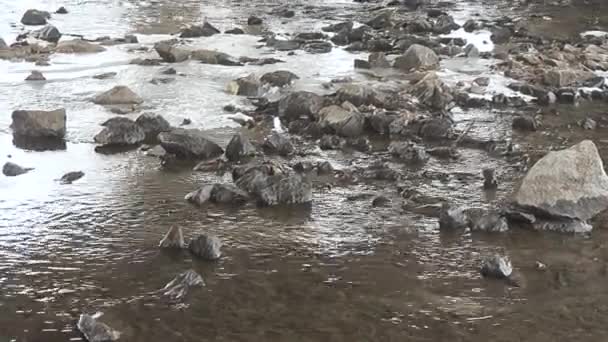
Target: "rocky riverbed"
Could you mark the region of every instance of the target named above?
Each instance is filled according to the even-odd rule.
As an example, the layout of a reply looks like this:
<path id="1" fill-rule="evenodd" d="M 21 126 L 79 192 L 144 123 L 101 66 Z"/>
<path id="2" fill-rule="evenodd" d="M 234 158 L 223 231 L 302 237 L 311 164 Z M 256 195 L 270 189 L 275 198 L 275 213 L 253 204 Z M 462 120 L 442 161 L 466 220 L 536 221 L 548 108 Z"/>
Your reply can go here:
<path id="1" fill-rule="evenodd" d="M 604 172 L 608 57 L 606 6 L 600 3 L 487 1 L 463 2 L 405 1 L 380 2 L 316 1 L 302 3 L 163 1 L 23 1 L 0 1 L 0 149 L 4 174 L 0 181 L 0 337 L 17 341 L 114 340 L 128 341 L 259 340 L 286 341 L 415 340 L 512 341 L 605 340 L 607 237 L 603 211 L 608 207 L 608 178 Z"/>

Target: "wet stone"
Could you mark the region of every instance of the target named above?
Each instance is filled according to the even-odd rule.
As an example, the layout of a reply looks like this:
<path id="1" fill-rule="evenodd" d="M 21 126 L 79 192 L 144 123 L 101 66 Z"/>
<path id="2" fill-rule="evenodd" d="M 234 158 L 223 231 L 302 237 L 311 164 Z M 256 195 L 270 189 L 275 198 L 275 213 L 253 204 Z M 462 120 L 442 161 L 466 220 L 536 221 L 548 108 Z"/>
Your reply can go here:
<path id="1" fill-rule="evenodd" d="M 220 250 L 222 245 L 220 240 L 216 236 L 210 235 L 202 234 L 191 240 L 188 247 L 191 253 L 196 256 L 205 260 L 211 261 L 218 260 L 221 256 L 221 252 Z"/>
<path id="2" fill-rule="evenodd" d="M 512 265 L 508 257 L 497 255 L 493 255 L 488 257 L 483 260 L 480 272 L 484 277 L 500 279 L 505 279 L 510 277 L 513 271 Z"/>
<path id="3" fill-rule="evenodd" d="M 513 118 L 512 127 L 515 129 L 523 131 L 535 131 L 538 129 L 538 125 L 536 121 L 533 117 L 527 116 L 517 116 Z"/>
<path id="4" fill-rule="evenodd" d="M 30 168 L 22 167 L 14 163 L 10 162 L 6 162 L 3 166 L 2 171 L 5 176 L 9 177 L 13 177 L 21 175 L 33 170 L 33 168 Z"/>
<path id="5" fill-rule="evenodd" d="M 484 183 L 483 188 L 487 190 L 496 189 L 498 184 L 496 179 L 495 176 L 495 170 L 491 168 L 486 168 L 482 170 L 482 175 L 484 179 Z"/>
<path id="6" fill-rule="evenodd" d="M 191 289 L 195 287 L 204 287 L 205 283 L 202 277 L 198 273 L 193 270 L 189 270 L 182 273 L 177 276 L 162 289 L 161 288 L 160 292 L 163 296 L 168 298 L 174 301 L 183 301 L 187 296 Z"/>
<path id="7" fill-rule="evenodd" d="M 83 177 L 84 177 L 85 173 L 81 171 L 72 171 L 74 172 L 69 172 L 64 175 L 60 178 L 60 182 L 63 184 L 71 184 L 75 181 Z"/>
<path id="8" fill-rule="evenodd" d="M 173 248 L 180 249 L 186 247 L 184 240 L 183 233 L 181 227 L 172 226 L 160 242 L 159 245 L 160 248 Z"/>
<path id="9" fill-rule="evenodd" d="M 81 314 L 77 326 L 78 328 L 89 342 L 107 342 L 114 341 L 118 340 L 120 336 L 120 332 L 113 329 L 104 323 L 100 322 L 98 319 L 100 315 L 95 315 Z"/>

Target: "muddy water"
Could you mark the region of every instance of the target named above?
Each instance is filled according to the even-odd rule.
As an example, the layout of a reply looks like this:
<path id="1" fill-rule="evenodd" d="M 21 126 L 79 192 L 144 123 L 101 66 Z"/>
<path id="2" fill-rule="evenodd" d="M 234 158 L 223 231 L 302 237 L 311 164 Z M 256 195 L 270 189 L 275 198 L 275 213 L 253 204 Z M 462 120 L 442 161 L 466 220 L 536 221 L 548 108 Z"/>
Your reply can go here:
<path id="1" fill-rule="evenodd" d="M 131 58 L 149 56 L 128 50 L 163 39 L 183 25 L 206 18 L 223 30 L 242 25 L 249 14 L 265 15 L 275 2 L 126 1 L 0 1 L 0 34 L 10 43 L 21 27 L 11 27 L 28 7 L 52 10 L 64 4 L 72 13 L 51 20 L 61 31 L 91 37 L 136 33 L 141 44 L 116 46 L 94 56 L 53 56 L 50 67 L 41 68 L 49 81 L 41 85 L 22 82 L 32 64 L 0 62 L 0 157 L 37 169 L 17 178 L 0 178 L 0 341 L 61 341 L 82 339 L 73 326 L 80 312 L 103 311 L 106 322 L 123 333 L 122 341 L 438 341 L 551 341 L 570 340 L 597 341 L 606 339 L 608 306 L 606 238 L 601 221 L 591 236 L 567 236 L 518 231 L 503 235 L 439 234 L 436 220 L 402 211 L 395 184 L 386 182 L 316 190 L 312 207 L 295 209 L 258 209 L 250 205 L 238 211 L 213 207 L 198 209 L 185 203 L 182 196 L 202 183 L 223 179 L 215 175 L 159 169 L 158 161 L 135 151 L 109 156 L 94 153 L 92 139 L 100 123 L 113 115 L 86 99 L 117 84 L 127 84 L 144 97 L 149 111 L 161 114 L 177 126 L 186 116 L 224 145 L 236 126 L 220 109 L 227 103 L 246 105 L 245 101 L 222 92 L 227 81 L 246 74 L 287 68 L 302 77 L 295 87 L 323 93 L 322 83 L 337 77 L 366 78 L 352 69 L 353 55 L 338 48 L 325 55 L 272 53 L 287 62 L 279 65 L 237 68 L 185 63 L 174 66 L 185 75 L 164 86 L 148 83 L 163 68 L 127 65 Z M 487 206 L 508 197 L 521 172 L 503 158 L 476 149 L 462 149 L 462 158 L 454 162 L 431 160 L 426 169 L 447 177 L 414 177 L 405 185 L 427 194 L 471 206 Z M 459 128 L 476 120 L 471 135 L 501 141 L 510 139 L 537 153 L 591 136 L 606 156 L 605 128 L 591 135 L 572 125 L 587 113 L 602 117 L 602 106 L 559 109 L 562 115 L 544 121 L 549 129 L 526 136 L 510 133 L 511 114 L 485 110 L 455 111 Z M 37 152 L 14 147 L 8 126 L 13 109 L 66 107 L 68 114 L 68 135 L 65 150 Z M 294 5 L 298 15 L 285 23 L 266 15 L 270 30 L 284 33 L 317 30 L 331 19 L 365 12 L 361 5 L 343 1 L 315 1 Z M 188 254 L 159 252 L 156 245 L 170 225 L 180 224 L 188 238 L 201 230 L 217 234 L 224 242 L 224 256 L 216 265 L 191 259 Z M 151 294 L 188 267 L 196 269 L 204 278 L 208 286 L 192 293 L 184 305 L 169 304 Z M 477 272 L 481 257 L 495 251 L 510 255 L 522 284 L 521 288 L 482 279 Z M 454 59 L 444 61 L 441 76 L 451 83 L 491 75 L 492 88 L 499 92 L 508 80 L 490 73 L 489 63 Z M 257 37 L 219 35 L 194 42 L 200 46 L 252 57 L 269 55 L 270 51 L 257 48 Z M 492 18 L 513 9 L 511 3 L 496 5 L 460 3 L 450 10 L 460 22 L 477 12 Z M 480 169 L 491 166 L 499 170 L 501 185 L 496 195 L 482 191 Z M 388 208 L 371 208 L 371 199 L 348 200 L 349 195 L 385 194 L 394 201 Z M 326 160 L 345 168 L 352 163 L 353 155 L 320 152 L 307 158 Z M 60 185 L 55 179 L 72 170 L 84 170 L 86 177 L 72 185 Z M 119 73 L 113 80 L 94 80 L 90 76 L 111 71 Z M 549 266 L 543 273 L 535 269 L 536 259 Z M 481 45 L 489 33 L 477 32 Z"/>

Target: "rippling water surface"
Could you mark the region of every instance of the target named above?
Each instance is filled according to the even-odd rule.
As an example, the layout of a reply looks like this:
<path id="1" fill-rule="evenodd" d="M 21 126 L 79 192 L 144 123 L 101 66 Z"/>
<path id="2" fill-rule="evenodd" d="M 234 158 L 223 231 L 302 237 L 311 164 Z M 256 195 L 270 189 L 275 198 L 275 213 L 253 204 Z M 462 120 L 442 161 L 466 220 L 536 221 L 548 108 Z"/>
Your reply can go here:
<path id="1" fill-rule="evenodd" d="M 246 106 L 246 101 L 223 92 L 230 79 L 286 68 L 301 77 L 295 88 L 327 93 L 320 85 L 336 77 L 366 78 L 352 69 L 354 55 L 339 48 L 322 55 L 271 53 L 287 63 L 257 67 L 224 67 L 190 62 L 173 65 L 181 75 L 171 84 L 155 85 L 148 82 L 164 68 L 128 65 L 132 58 L 153 56 L 131 50 L 167 38 L 183 25 L 208 20 L 222 30 L 245 25 L 248 14 L 262 15 L 271 31 L 284 33 L 319 30 L 321 26 L 359 10 L 361 5 L 347 1 L 313 1 L 293 3 L 297 17 L 286 21 L 265 14 L 278 3 L 269 1 L 105 1 L 101 0 L 31 1 L 0 0 L 0 36 L 11 43 L 22 28 L 19 21 L 27 7 L 53 11 L 63 4 L 71 13 L 53 16 L 51 23 L 64 32 L 87 37 L 137 35 L 140 44 L 113 46 L 96 55 L 53 55 L 49 67 L 37 67 L 49 80 L 43 84 L 23 82 L 34 64 L 0 61 L 0 157 L 36 170 L 15 178 L 0 177 L 0 341 L 62 341 L 82 338 L 73 326 L 80 312 L 104 311 L 106 322 L 123 333 L 124 341 L 444 341 L 511 341 L 604 340 L 608 312 L 606 235 L 600 228 L 590 238 L 515 232 L 499 236 L 473 236 L 469 233 L 439 234 L 436 220 L 402 211 L 395 184 L 382 182 L 346 188 L 316 189 L 311 209 L 260 209 L 249 205 L 240 210 L 191 207 L 182 196 L 204 182 L 222 180 L 222 176 L 160 169 L 158 161 L 136 150 L 114 155 L 95 154 L 92 138 L 99 130 L 99 123 L 114 115 L 89 101 L 90 96 L 119 84 L 130 86 L 145 99 L 145 111 L 162 114 L 173 126 L 190 117 L 194 127 L 206 129 L 223 145 L 237 127 L 221 110 L 228 103 Z M 464 149 L 458 162 L 430 161 L 429 171 L 448 174 L 445 179 L 415 179 L 409 186 L 429 195 L 471 206 L 487 206 L 510 195 L 517 173 L 510 164 L 481 150 Z M 14 147 L 10 130 L 10 113 L 16 109 L 52 109 L 62 107 L 68 111 L 67 149 L 39 152 Z M 158 242 L 171 225 L 180 225 L 188 238 L 203 230 L 218 235 L 224 242 L 224 256 L 216 265 L 193 260 L 185 253 L 167 253 L 157 250 Z M 540 132 L 525 138 L 511 135 L 509 115 L 484 110 L 458 111 L 454 115 L 461 129 L 476 120 L 471 135 L 503 141 L 509 139 L 528 144 L 552 145 Z M 492 252 L 504 252 L 511 257 L 526 286 L 515 288 L 483 280 L 478 274 L 479 259 Z M 186 307 L 163 302 L 153 294 L 177 274 L 192 267 L 204 276 L 207 287 L 190 295 Z M 257 35 L 230 36 L 222 34 L 193 41 L 193 45 L 248 57 L 272 56 L 269 50 L 259 47 Z M 449 84 L 490 75 L 493 89 L 503 90 L 508 80 L 490 73 L 490 63 L 452 58 L 443 62 L 442 76 Z M 459 22 L 478 12 L 492 18 L 503 9 L 482 3 L 462 3 L 451 9 Z M 482 192 L 480 170 L 486 166 L 499 169 L 503 180 L 497 195 Z M 371 208 L 371 198 L 351 201 L 349 195 L 385 194 L 394 200 L 388 208 Z M 353 156 L 322 152 L 313 158 L 348 167 Z M 86 176 L 72 185 L 61 185 L 56 179 L 73 170 L 83 170 Z M 493 49 L 487 43 L 489 31 L 466 36 L 484 49 Z M 105 72 L 118 72 L 115 78 L 100 81 L 90 77 Z M 535 260 L 541 260 L 551 266 L 547 272 L 535 271 Z"/>

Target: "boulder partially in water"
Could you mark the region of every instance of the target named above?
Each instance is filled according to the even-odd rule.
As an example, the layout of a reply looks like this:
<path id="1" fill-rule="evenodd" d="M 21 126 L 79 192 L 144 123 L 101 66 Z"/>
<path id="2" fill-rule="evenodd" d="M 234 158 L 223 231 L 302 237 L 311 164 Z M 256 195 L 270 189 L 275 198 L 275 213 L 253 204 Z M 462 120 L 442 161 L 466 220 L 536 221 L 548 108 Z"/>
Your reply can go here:
<path id="1" fill-rule="evenodd" d="M 80 171 L 72 171 L 74 172 L 69 172 L 65 174 L 60 178 L 60 182 L 63 184 L 70 184 L 77 180 L 81 178 L 85 175 L 84 172 Z"/>
<path id="2" fill-rule="evenodd" d="M 180 38 L 187 38 L 208 37 L 220 33 L 220 31 L 208 22 L 206 22 L 202 25 L 195 25 L 187 27 L 181 30 Z"/>
<path id="3" fill-rule="evenodd" d="M 102 46 L 78 39 L 73 40 L 63 41 L 58 43 L 55 49 L 55 53 L 75 54 L 79 54 L 98 53 L 107 50 Z"/>
<path id="4" fill-rule="evenodd" d="M 115 117 L 108 120 L 101 125 L 105 127 L 93 138 L 95 142 L 102 146 L 127 146 L 139 144 L 145 140 L 145 133 L 143 129 L 133 121 L 124 117 Z"/>
<path id="5" fill-rule="evenodd" d="M 77 326 L 78 328 L 89 342 L 106 342 L 115 341 L 120 338 L 120 332 L 113 329 L 98 320 L 100 314 L 92 315 L 85 314 L 81 314 Z"/>
<path id="6" fill-rule="evenodd" d="M 389 153 L 394 156 L 405 162 L 413 164 L 420 164 L 426 162 L 429 158 L 429 157 L 424 148 L 424 147 L 410 141 L 405 141 L 403 142 L 393 142 L 389 145 L 388 149 Z"/>
<path id="7" fill-rule="evenodd" d="M 222 244 L 218 237 L 208 234 L 202 234 L 191 240 L 188 247 L 191 253 L 196 256 L 205 260 L 213 261 L 218 259 L 222 256 L 221 250 Z"/>
<path id="8" fill-rule="evenodd" d="M 513 271 L 512 265 L 508 257 L 504 257 L 497 254 L 495 254 L 483 260 L 480 272 L 482 276 L 487 277 L 499 279 L 507 279 L 512 275 Z"/>
<path id="9" fill-rule="evenodd" d="M 13 177 L 21 175 L 33 170 L 33 168 L 30 168 L 22 167 L 16 164 L 11 162 L 8 162 L 3 165 L 2 171 L 5 176 L 9 177 Z"/>
<path id="10" fill-rule="evenodd" d="M 192 52 L 182 47 L 175 46 L 175 41 L 163 41 L 155 44 L 154 48 L 158 54 L 165 62 L 172 63 L 177 63 L 185 61 L 189 59 Z"/>
<path id="11" fill-rule="evenodd" d="M 230 141 L 226 148 L 225 155 L 228 160 L 233 162 L 237 162 L 250 157 L 255 154 L 255 148 L 251 143 L 248 137 L 242 133 L 234 135 Z"/>
<path id="12" fill-rule="evenodd" d="M 63 139 L 66 133 L 66 112 L 64 108 L 51 111 L 33 110 L 17 110 L 12 113 L 12 122 L 11 127 L 13 131 L 14 135 L 18 136 L 34 138 L 44 138 Z"/>
<path id="13" fill-rule="evenodd" d="M 186 195 L 185 198 L 188 202 L 201 206 L 209 202 L 217 204 L 228 204 L 239 205 L 245 203 L 249 198 L 246 192 L 235 186 L 230 184 L 212 184 L 208 185 L 205 185 L 198 189 Z"/>
<path id="14" fill-rule="evenodd" d="M 295 152 L 295 148 L 291 142 L 291 140 L 285 135 L 274 131 L 264 140 L 263 147 L 266 152 L 270 154 L 277 154 L 283 156 L 288 156 Z"/>
<path id="15" fill-rule="evenodd" d="M 260 95 L 262 84 L 253 73 L 245 77 L 241 77 L 237 79 L 232 81 L 227 85 L 226 90 L 230 94 L 243 96 L 256 97 Z"/>
<path id="16" fill-rule="evenodd" d="M 176 128 L 168 132 L 163 132 L 158 135 L 161 145 L 168 153 L 176 155 L 179 159 L 200 160 L 209 159 L 221 156 L 224 151 L 220 146 L 208 139 L 204 132 L 198 129 L 188 129 Z"/>
<path id="17" fill-rule="evenodd" d="M 172 226 L 160 242 L 159 245 L 160 248 L 174 248 L 179 249 L 187 247 L 184 240 L 183 233 L 181 227 L 176 226 Z"/>
<path id="18" fill-rule="evenodd" d="M 162 289 L 160 291 L 163 296 L 168 298 L 174 301 L 181 301 L 186 298 L 191 288 L 196 287 L 204 287 L 205 283 L 203 279 L 196 271 L 192 270 L 188 270 L 178 275 Z"/>
<path id="19" fill-rule="evenodd" d="M 105 105 L 118 105 L 139 104 L 143 103 L 143 99 L 132 90 L 126 86 L 117 86 L 96 96 L 93 100 L 94 104 Z"/>
<path id="20" fill-rule="evenodd" d="M 417 44 L 413 44 L 408 48 L 404 54 L 396 59 L 393 66 L 396 68 L 406 72 L 418 70 L 433 70 L 439 68 L 439 58 L 434 51 L 427 47 Z"/>
<path id="21" fill-rule="evenodd" d="M 439 78 L 435 72 L 429 72 L 412 87 L 412 94 L 417 98 L 419 102 L 433 109 L 442 110 L 446 108 L 453 100 L 452 89 Z"/>
<path id="22" fill-rule="evenodd" d="M 33 70 L 30 75 L 27 76 L 29 77 L 26 77 L 25 81 L 45 81 L 46 79 L 42 73 L 42 72 L 35 70 Z"/>
<path id="23" fill-rule="evenodd" d="M 559 151 L 550 152 L 535 164 L 524 178 L 520 187 L 515 196 L 515 201 L 520 207 L 548 217 L 586 221 L 608 208 L 608 177 L 605 172 L 602 160 L 594 143 L 589 140 L 585 140 L 569 148 Z"/>
<path id="24" fill-rule="evenodd" d="M 232 56 L 228 54 L 219 51 L 203 49 L 199 49 L 192 52 L 191 59 L 200 61 L 201 63 L 208 64 L 216 64 L 230 66 L 241 66 L 243 65 L 239 60 Z"/>
<path id="25" fill-rule="evenodd" d="M 324 101 L 323 97 L 311 92 L 303 91 L 297 91 L 299 92 L 294 92 L 282 98 L 279 102 L 279 117 L 283 118 L 289 121 L 297 120 L 303 117 L 310 118 L 315 118 L 320 110 L 323 106 Z"/>
<path id="26" fill-rule="evenodd" d="M 301 204 L 310 203 L 312 200 L 312 185 L 311 181 L 307 176 L 296 173 L 291 173 L 287 172 L 281 168 L 266 164 L 259 165 L 245 166 L 233 173 L 233 177 L 237 186 L 246 191 L 257 201 L 258 205 L 267 206 Z"/>
<path id="27" fill-rule="evenodd" d="M 171 126 L 165 118 L 160 115 L 156 115 L 151 113 L 146 113 L 141 115 L 137 118 L 135 122 L 142 128 L 146 136 L 146 141 L 157 141 L 158 134 L 169 131 L 171 130 Z"/>
<path id="28" fill-rule="evenodd" d="M 46 25 L 46 26 L 39 30 L 34 31 L 30 33 L 30 36 L 34 38 L 54 43 L 58 42 L 62 36 L 60 32 L 55 26 L 51 25 Z"/>
<path id="29" fill-rule="evenodd" d="M 283 70 L 279 70 L 277 71 L 271 72 L 264 74 L 261 78 L 261 82 L 269 84 L 273 86 L 279 87 L 283 87 L 289 85 L 300 77 L 289 71 Z"/>
<path id="30" fill-rule="evenodd" d="M 47 24 L 47 19 L 51 19 L 51 14 L 46 11 L 42 11 L 34 9 L 28 9 L 24 14 L 20 22 L 25 25 L 30 25 L 34 26 L 45 25 Z"/>
<path id="31" fill-rule="evenodd" d="M 319 111 L 319 123 L 324 130 L 346 137 L 355 137 L 359 136 L 363 133 L 365 124 L 365 117 L 351 104 L 347 102 L 341 106 L 334 105 L 324 108 Z"/>

